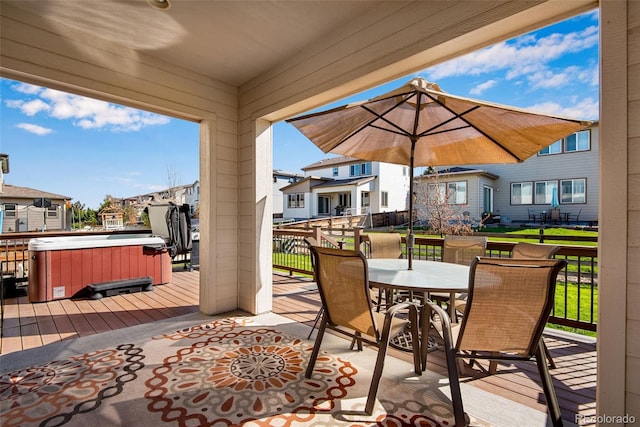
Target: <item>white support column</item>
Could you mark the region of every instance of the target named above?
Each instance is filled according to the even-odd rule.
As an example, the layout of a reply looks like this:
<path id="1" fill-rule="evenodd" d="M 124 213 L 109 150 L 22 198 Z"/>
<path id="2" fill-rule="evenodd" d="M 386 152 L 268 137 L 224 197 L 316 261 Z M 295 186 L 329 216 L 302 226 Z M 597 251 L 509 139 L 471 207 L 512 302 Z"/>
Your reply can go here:
<path id="1" fill-rule="evenodd" d="M 200 268 L 200 283 L 199 306 L 201 313 L 210 315 L 218 312 L 217 300 L 218 296 L 216 274 L 216 248 L 212 244 L 217 240 L 213 238 L 213 233 L 216 229 L 216 173 L 215 169 L 216 137 L 216 126 L 215 119 L 211 120 L 203 120 L 200 124 L 200 204 Z"/>

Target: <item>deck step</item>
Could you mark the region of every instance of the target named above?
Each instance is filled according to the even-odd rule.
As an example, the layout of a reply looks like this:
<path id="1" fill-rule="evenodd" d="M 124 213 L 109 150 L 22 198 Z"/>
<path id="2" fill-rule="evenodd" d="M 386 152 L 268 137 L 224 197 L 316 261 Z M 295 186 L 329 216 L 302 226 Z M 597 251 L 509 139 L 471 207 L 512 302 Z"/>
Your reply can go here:
<path id="1" fill-rule="evenodd" d="M 87 288 L 90 292 L 90 299 L 100 299 L 106 296 L 110 296 L 145 291 L 149 291 L 153 290 L 153 278 L 148 276 L 143 277 L 129 279 L 97 283 L 88 285 Z"/>

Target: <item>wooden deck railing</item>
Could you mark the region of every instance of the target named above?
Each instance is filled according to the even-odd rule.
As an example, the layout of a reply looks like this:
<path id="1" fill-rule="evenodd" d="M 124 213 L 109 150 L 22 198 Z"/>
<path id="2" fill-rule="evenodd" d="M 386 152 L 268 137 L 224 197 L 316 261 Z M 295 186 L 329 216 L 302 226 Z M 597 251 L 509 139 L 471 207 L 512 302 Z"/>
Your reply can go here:
<path id="1" fill-rule="evenodd" d="M 549 323 L 593 331 L 597 329 L 597 309 L 598 297 L 597 274 L 597 247 L 581 246 L 563 246 L 554 257 L 567 260 L 568 265 L 558 277 L 554 306 L 549 321 Z M 275 269 L 306 274 L 313 274 L 305 237 L 313 237 L 319 241 L 318 234 L 324 235 L 327 233 L 321 233 L 318 226 L 312 230 L 291 230 L 279 229 L 273 231 L 273 265 Z M 415 238 L 414 259 L 420 259 L 441 261 L 443 238 Z M 335 230 L 338 234 L 331 234 L 332 238 L 345 248 L 354 248 L 353 242 L 364 240 L 361 236 L 362 230 L 356 228 L 347 233 L 343 229 Z M 487 245 L 487 256 L 496 257 L 509 257 L 512 249 L 516 242 L 497 242 L 489 241 Z M 367 254 L 368 250 L 365 244 L 360 247 Z"/>
<path id="2" fill-rule="evenodd" d="M 556 300 L 550 319 L 551 323 L 592 331 L 596 330 L 597 322 L 598 287 L 597 280 L 597 247 L 573 246 L 562 246 L 555 258 L 567 259 L 568 265 L 559 277 L 556 292 Z M 342 228 L 328 233 L 319 227 L 315 227 L 311 230 L 301 230 L 273 229 L 273 256 L 272 263 L 274 269 L 312 275 L 312 269 L 305 237 L 313 237 L 324 245 L 353 248 L 354 236 L 360 241 L 362 230 L 358 228 L 349 230 Z M 73 232 L 46 232 L 44 233 L 18 233 L 4 234 L 0 236 L 0 267 L 3 277 L 10 278 L 10 282 L 24 280 L 28 274 L 28 243 L 31 238 L 49 236 L 79 235 Z M 441 260 L 442 246 L 443 239 L 418 237 L 415 241 L 414 259 Z M 487 255 L 494 257 L 508 257 L 515 242 L 500 242 L 488 241 Z M 131 234 L 143 231 L 128 231 L 110 232 L 110 234 Z M 105 234 L 105 232 L 94 232 L 89 234 Z M 363 244 L 362 249 L 367 253 L 367 247 Z"/>

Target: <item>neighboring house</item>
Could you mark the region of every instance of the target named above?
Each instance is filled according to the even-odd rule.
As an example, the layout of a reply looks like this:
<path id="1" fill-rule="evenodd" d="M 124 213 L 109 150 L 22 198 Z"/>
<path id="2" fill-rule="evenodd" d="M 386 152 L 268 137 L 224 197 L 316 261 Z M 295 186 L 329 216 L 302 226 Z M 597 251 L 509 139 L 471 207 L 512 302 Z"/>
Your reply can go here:
<path id="1" fill-rule="evenodd" d="M 121 207 L 117 205 L 113 206 L 110 206 L 102 210 L 99 214 L 103 228 L 109 231 L 114 230 L 120 230 L 124 229 L 124 215 L 123 211 Z"/>
<path id="2" fill-rule="evenodd" d="M 415 189 L 416 196 L 415 207 L 417 218 L 426 223 L 431 211 L 427 205 L 439 199 L 448 198 L 448 204 L 454 207 L 448 211 L 457 219 L 461 219 L 468 214 L 470 220 L 477 222 L 482 216 L 483 212 L 492 211 L 492 192 L 499 177 L 485 170 L 472 168 L 454 167 L 438 170 L 437 174 L 422 175 L 415 177 L 416 182 Z M 433 191 L 437 191 L 436 196 Z"/>
<path id="3" fill-rule="evenodd" d="M 384 212 L 407 209 L 409 180 L 408 167 L 386 163 L 365 161 L 343 156 L 339 156 L 322 160 L 302 168 L 306 177 L 298 182 L 282 188 L 284 196 L 283 217 L 302 219 L 350 213 L 356 214 Z"/>
<path id="4" fill-rule="evenodd" d="M 284 198 L 284 194 L 281 189 L 289 185 L 299 181 L 305 177 L 301 174 L 275 169 L 273 171 L 273 188 L 272 192 L 273 196 L 273 218 L 283 218 Z"/>
<path id="5" fill-rule="evenodd" d="M 599 124 L 595 123 L 589 129 L 575 133 L 559 141 L 520 164 L 497 164 L 447 168 L 439 169 L 437 179 L 430 175 L 424 175 L 416 178 L 418 199 L 417 208 L 419 217 L 425 209 L 420 196 L 428 192 L 424 185 L 437 181 L 441 189 L 447 188 L 450 202 L 460 206 L 460 210 L 469 212 L 472 219 L 480 219 L 485 212 L 490 212 L 501 217 L 502 223 L 511 221 L 519 223 L 530 222 L 529 213 L 537 215 L 550 209 L 554 191 L 558 200 L 560 212 L 568 214 L 573 221 L 579 216 L 579 223 L 597 223 L 599 216 L 600 175 L 599 170 Z"/>
<path id="6" fill-rule="evenodd" d="M 149 204 L 156 203 L 165 203 L 172 202 L 178 205 L 189 204 L 191 215 L 195 214 L 198 208 L 200 193 L 200 184 L 197 179 L 193 184 L 189 184 L 172 187 L 156 192 L 133 196 L 125 198 L 114 198 L 113 200 L 124 209 L 134 209 L 132 216 L 136 220 L 135 222 L 141 221 L 143 211 Z M 132 219 L 125 218 L 125 222 L 132 223 Z"/>
<path id="7" fill-rule="evenodd" d="M 70 228 L 71 215 L 67 210 L 67 205 L 71 197 L 28 188 L 4 184 L 0 196 L 0 205 L 3 211 L 2 233 L 51 230 L 65 230 Z"/>

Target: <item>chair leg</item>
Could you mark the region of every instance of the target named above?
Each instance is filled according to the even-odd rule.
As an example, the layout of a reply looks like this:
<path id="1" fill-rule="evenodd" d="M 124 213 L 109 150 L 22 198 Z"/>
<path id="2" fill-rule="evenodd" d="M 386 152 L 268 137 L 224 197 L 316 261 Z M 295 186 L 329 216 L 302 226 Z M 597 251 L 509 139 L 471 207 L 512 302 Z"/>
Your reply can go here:
<path id="1" fill-rule="evenodd" d="M 305 374 L 305 378 L 311 378 L 313 371 L 319 352 L 321 344 L 326 328 L 327 322 L 326 317 L 323 316 L 322 320 L 318 329 L 318 334 L 317 334 L 314 346 Z"/>
<path id="2" fill-rule="evenodd" d="M 362 351 L 363 349 L 362 341 L 360 338 L 361 334 L 358 332 L 355 333 L 356 336 L 352 338 L 352 341 L 350 346 L 350 350 L 354 350 L 355 349 L 357 343 L 357 351 Z"/>
<path id="3" fill-rule="evenodd" d="M 467 424 L 465 416 L 461 393 L 458 370 L 456 352 L 453 341 L 450 321 L 445 311 L 440 307 L 432 303 L 428 303 L 430 310 L 428 310 L 430 315 L 431 310 L 435 310 L 440 317 L 441 326 L 444 343 L 444 349 L 446 358 L 448 375 L 450 384 L 451 396 L 455 422 L 455 427 L 465 427 Z"/>
<path id="4" fill-rule="evenodd" d="M 365 407 L 365 411 L 367 415 L 372 415 L 377 393 L 384 366 L 384 362 L 390 339 L 390 331 L 392 315 L 388 314 L 385 319 L 382 336 L 378 344 L 379 344 L 378 353 L 369 391 Z"/>
<path id="5" fill-rule="evenodd" d="M 418 329 L 420 328 L 420 324 L 418 318 L 417 307 L 411 306 L 409 310 L 409 319 L 411 323 L 411 329 L 412 345 L 414 364 L 414 370 L 417 375 L 421 375 L 423 370 L 421 363 L 421 350 L 422 344 L 419 336 Z M 427 330 L 427 335 L 424 336 L 428 343 L 428 328 Z"/>
<path id="6" fill-rule="evenodd" d="M 536 361 L 541 379 L 544 392 L 553 427 L 562 427 L 563 423 L 559 406 L 552 379 L 548 369 L 544 347 L 546 347 L 541 339 L 536 352 Z"/>
<path id="7" fill-rule="evenodd" d="M 310 332 L 307 339 L 311 339 L 313 332 L 321 318 L 324 313 L 324 308 L 322 305 L 315 318 L 314 323 Z"/>
<path id="8" fill-rule="evenodd" d="M 557 367 L 554 360 L 553 359 L 548 348 L 545 343 L 544 340 L 541 340 L 542 344 L 544 348 L 544 352 L 547 360 L 549 363 L 549 367 L 550 369 L 554 369 Z"/>

